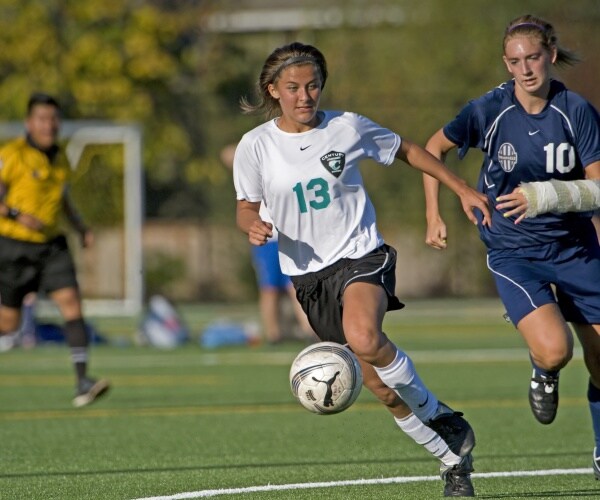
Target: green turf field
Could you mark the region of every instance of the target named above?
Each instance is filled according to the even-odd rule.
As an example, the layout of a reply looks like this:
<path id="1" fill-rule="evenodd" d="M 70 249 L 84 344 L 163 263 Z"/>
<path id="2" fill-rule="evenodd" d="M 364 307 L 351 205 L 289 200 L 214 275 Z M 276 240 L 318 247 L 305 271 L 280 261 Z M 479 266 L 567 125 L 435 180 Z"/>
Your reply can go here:
<path id="1" fill-rule="evenodd" d="M 302 344 L 289 343 L 278 346 L 239 347 L 204 350 L 196 342 L 171 352 L 136 346 L 100 346 L 93 349 L 91 373 L 109 377 L 115 386 L 106 399 L 82 410 L 70 407 L 73 381 L 67 350 L 64 346 L 11 351 L 0 355 L 0 499 L 70 499 L 205 498 L 220 490 L 218 499 L 427 499 L 441 497 L 443 483 L 436 477 L 438 464 L 402 433 L 387 414 L 365 390 L 352 408 L 341 414 L 323 417 L 309 413 L 293 400 L 288 385 L 288 366 Z M 390 336 L 414 358 L 419 373 L 434 392 L 449 404 L 464 411 L 477 433 L 474 484 L 479 498 L 600 498 L 600 486 L 591 473 L 592 432 L 585 396 L 587 379 L 579 351 L 561 377 L 561 405 L 556 422 L 546 427 L 536 423 L 526 402 L 529 366 L 523 344 L 511 326 L 502 320 L 499 304 L 495 301 L 409 302 L 406 310 L 389 314 L 385 326 Z M 254 307 L 187 307 L 181 310 L 195 335 L 216 316 L 246 319 L 255 314 Z M 135 321 L 115 318 L 94 320 L 99 330 L 120 342 L 133 336 Z"/>

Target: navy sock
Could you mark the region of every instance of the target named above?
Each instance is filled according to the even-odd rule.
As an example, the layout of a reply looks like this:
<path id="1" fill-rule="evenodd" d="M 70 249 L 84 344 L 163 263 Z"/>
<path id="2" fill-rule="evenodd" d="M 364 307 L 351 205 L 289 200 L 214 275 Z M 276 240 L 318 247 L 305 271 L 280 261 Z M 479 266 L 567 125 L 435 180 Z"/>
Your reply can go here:
<path id="1" fill-rule="evenodd" d="M 78 381 L 86 377 L 87 368 L 88 352 L 87 353 L 88 339 L 86 326 L 83 319 L 76 319 L 65 322 L 65 330 L 67 343 L 71 349 L 71 356 Z"/>
<path id="2" fill-rule="evenodd" d="M 595 445 L 597 449 L 597 453 L 600 453 L 600 388 L 593 385 L 590 380 L 588 387 L 588 391 L 587 395 L 592 419 L 592 424 L 595 437 Z"/>

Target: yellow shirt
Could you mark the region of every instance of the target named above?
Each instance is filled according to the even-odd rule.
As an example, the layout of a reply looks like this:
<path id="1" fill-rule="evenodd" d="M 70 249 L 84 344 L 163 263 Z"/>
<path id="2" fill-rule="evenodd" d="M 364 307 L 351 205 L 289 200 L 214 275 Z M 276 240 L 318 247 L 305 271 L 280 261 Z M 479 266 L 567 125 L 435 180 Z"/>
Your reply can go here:
<path id="1" fill-rule="evenodd" d="M 6 187 L 5 204 L 22 212 L 33 216 L 44 222 L 44 227 L 40 232 L 30 229 L 16 221 L 0 216 L 0 236 L 31 242 L 44 243 L 60 234 L 59 223 L 63 208 L 62 203 L 63 197 L 71 172 L 67 159 L 63 152 L 59 151 L 52 163 L 44 153 L 33 147 L 23 138 L 19 138 L 8 143 L 0 149 L 0 180 Z"/>

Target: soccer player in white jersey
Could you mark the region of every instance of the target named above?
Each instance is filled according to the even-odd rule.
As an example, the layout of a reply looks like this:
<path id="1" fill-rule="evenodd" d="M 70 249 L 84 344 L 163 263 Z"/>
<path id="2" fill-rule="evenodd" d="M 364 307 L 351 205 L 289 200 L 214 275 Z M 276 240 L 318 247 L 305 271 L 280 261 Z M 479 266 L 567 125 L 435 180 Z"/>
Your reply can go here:
<path id="1" fill-rule="evenodd" d="M 600 200 L 600 115 L 590 103 L 551 77 L 552 66 L 576 63 L 576 55 L 559 46 L 553 25 L 530 14 L 511 20 L 504 33 L 504 62 L 513 79 L 466 105 L 455 119 L 432 136 L 426 148 L 441 160 L 451 148 L 458 147 L 461 159 L 471 147 L 480 149 L 485 153 L 478 188 L 488 196 L 493 209 L 491 226 L 480 225 L 481 238 L 487 247 L 489 267 L 509 317 L 527 343 L 533 368 L 529 391 L 529 400 L 535 419 L 544 424 L 552 423 L 557 413 L 559 372 L 571 359 L 573 352 L 573 336 L 567 322 L 572 323 L 582 345 L 589 375 L 588 396 L 595 436 L 594 473 L 600 479 L 600 297 L 600 249 L 592 218 Z M 428 176 L 424 176 L 428 226 L 426 242 L 437 249 L 446 248 L 446 227 L 439 213 L 437 196 L 438 181 Z"/>
<path id="2" fill-rule="evenodd" d="M 242 110 L 252 113 L 261 112 L 271 119 L 244 135 L 236 150 L 234 161 L 234 180 L 237 197 L 237 223 L 253 245 L 264 245 L 271 236 L 274 224 L 279 233 L 279 255 L 283 272 L 291 276 L 300 302 L 318 338 L 349 345 L 361 362 L 365 385 L 389 408 L 400 428 L 439 459 L 446 496 L 473 496 L 471 451 L 475 443 L 474 433 L 462 415 L 439 401 L 421 381 L 409 357 L 390 341 L 382 331 L 384 312 L 404 307 L 395 295 L 396 251 L 386 244 L 377 230 L 373 206 L 364 188 L 359 169 L 360 160 L 369 158 L 388 166 L 397 158 L 439 179 L 457 193 L 468 217 L 475 223 L 474 210 L 480 211 L 483 223 L 489 223 L 489 211 L 484 198 L 423 149 L 364 117 L 352 113 L 319 110 L 319 101 L 327 76 L 326 62 L 320 50 L 297 42 L 277 49 L 266 59 L 257 86 L 257 104 L 242 99 Z M 263 202 L 268 208 L 273 224 L 261 220 L 259 210 Z"/>

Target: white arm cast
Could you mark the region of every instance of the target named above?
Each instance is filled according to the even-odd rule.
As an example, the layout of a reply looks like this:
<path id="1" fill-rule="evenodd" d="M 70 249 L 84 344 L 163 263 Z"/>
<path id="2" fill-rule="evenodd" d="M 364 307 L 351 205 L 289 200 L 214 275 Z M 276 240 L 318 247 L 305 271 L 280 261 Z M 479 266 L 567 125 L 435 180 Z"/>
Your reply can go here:
<path id="1" fill-rule="evenodd" d="M 526 218 L 534 217 L 540 214 L 551 212 L 559 213 L 591 211 L 600 209 L 600 180 L 585 180 L 559 181 L 553 179 L 549 181 L 525 183 L 520 185 L 520 190 L 528 202 L 528 207 L 525 213 Z"/>

